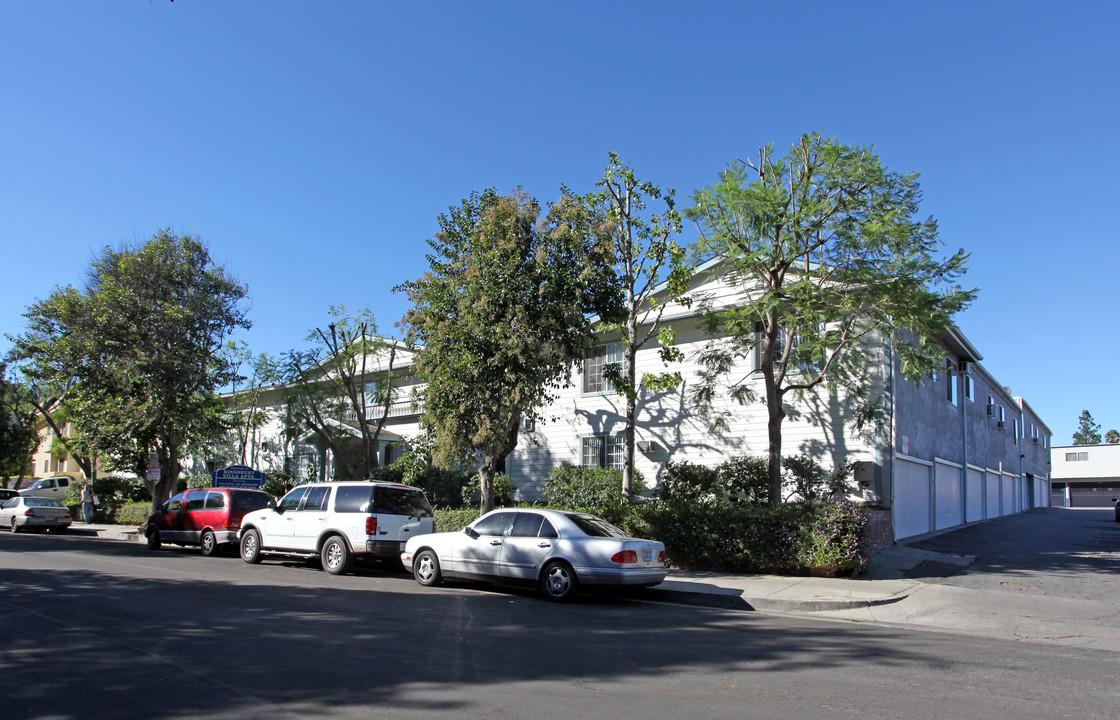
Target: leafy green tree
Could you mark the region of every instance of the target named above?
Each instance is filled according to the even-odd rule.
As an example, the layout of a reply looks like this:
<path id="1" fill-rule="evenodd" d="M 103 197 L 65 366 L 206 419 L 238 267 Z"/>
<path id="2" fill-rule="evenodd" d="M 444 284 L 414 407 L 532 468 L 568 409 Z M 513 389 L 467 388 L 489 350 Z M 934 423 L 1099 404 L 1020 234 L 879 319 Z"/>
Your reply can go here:
<path id="1" fill-rule="evenodd" d="M 130 470 L 144 477 L 151 454 L 159 458 L 160 478 L 150 483 L 154 506 L 165 501 L 177 484 L 185 453 L 222 433 L 224 407 L 216 390 L 232 381 L 234 374 L 221 349 L 229 333 L 250 325 L 241 306 L 248 290 L 212 260 L 201 240 L 161 230 L 143 245 L 116 250 L 105 247 L 93 262 L 84 288 L 63 287 L 28 308 L 29 330 L 15 340 L 15 351 L 30 376 L 44 385 L 63 389 L 55 396 L 76 428 L 77 441 L 87 457 L 102 457 L 114 468 Z"/>
<path id="2" fill-rule="evenodd" d="M 233 454 L 240 465 L 250 465 L 248 451 L 250 438 L 267 420 L 267 410 L 260 406 L 261 396 L 265 388 L 281 382 L 281 361 L 267 353 L 253 355 L 246 344 L 241 341 L 230 341 L 226 346 L 225 351 L 237 376 L 231 388 L 231 393 L 227 401 L 233 436 Z M 248 375 L 241 376 L 243 366 L 248 369 Z"/>
<path id="3" fill-rule="evenodd" d="M 0 478 L 11 476 L 23 477 L 28 469 L 39 438 L 35 425 L 35 410 L 31 403 L 28 389 L 8 376 L 6 365 L 0 362 Z"/>
<path id="4" fill-rule="evenodd" d="M 609 153 L 609 163 L 598 185 L 603 191 L 591 197 L 594 211 L 605 214 L 603 229 L 612 250 L 615 269 L 623 295 L 622 313 L 617 321 L 604 320 L 599 327 L 602 332 L 619 336 L 623 345 L 623 363 L 608 365 L 604 373 L 613 389 L 624 396 L 626 403 L 622 493 L 627 500 L 632 499 L 638 395 L 642 387 L 655 391 L 668 390 L 681 384 L 680 372 L 645 373 L 639 382 L 636 367 L 637 352 L 651 342 L 658 343 L 662 361 L 666 364 L 684 359 L 683 354 L 675 345 L 675 332 L 672 326 L 661 321 L 668 303 L 673 302 L 688 306 L 691 302 L 687 295 L 692 271 L 685 259 L 685 250 L 674 241 L 681 230 L 681 215 L 675 210 L 674 190 L 663 191 L 652 183 L 638 179 L 631 168 L 623 163 L 615 153 Z M 660 213 L 647 212 L 647 203 L 658 200 L 663 207 Z"/>
<path id="5" fill-rule="evenodd" d="M 703 412 L 712 413 L 716 388 L 725 383 L 731 397 L 743 404 L 757 399 L 757 392 L 748 377 L 756 365 L 762 376 L 762 399 L 768 410 L 768 464 L 771 504 L 781 502 L 782 422 L 787 416 L 786 397 L 825 388 L 834 393 L 843 388 L 861 424 L 875 417 L 876 407 L 871 358 L 882 338 L 891 340 L 905 376 L 917 380 L 933 372 L 944 359 L 935 338 L 950 326 L 952 316 L 970 303 L 976 293 L 955 283 L 964 272 L 967 254 L 962 251 L 940 260 L 936 221 L 914 219 L 921 197 L 916 174 L 900 174 L 887 170 L 870 148 L 847 146 L 811 133 L 802 137 L 784 157 L 775 158 L 770 145 L 760 150 L 757 162 L 734 161 L 713 185 L 696 191 L 688 215 L 700 228 L 699 252 L 722 260 L 729 280 L 737 284 L 746 302 L 735 308 L 708 310 L 708 331 L 726 336 L 712 341 L 700 355 L 701 378 L 691 396 Z"/>
<path id="6" fill-rule="evenodd" d="M 334 457 L 335 471 L 340 478 L 366 479 L 378 465 L 379 439 L 393 401 L 393 382 L 399 342 L 379 337 L 372 310 L 367 308 L 352 314 L 342 304 L 330 307 L 331 320 L 326 329 L 317 328 L 306 338 L 314 344 L 309 350 L 287 352 L 279 369 L 281 378 L 288 391 L 285 396 L 289 411 L 286 432 L 290 438 L 310 430 Z"/>
<path id="7" fill-rule="evenodd" d="M 1110 429 L 1105 435 L 1105 443 L 1110 444 L 1120 444 L 1120 433 L 1115 429 Z"/>
<path id="8" fill-rule="evenodd" d="M 1095 423 L 1091 415 L 1088 410 L 1083 410 L 1079 418 L 1077 431 L 1073 435 L 1073 445 L 1092 445 L 1101 444 L 1100 425 Z"/>
<path id="9" fill-rule="evenodd" d="M 417 342 L 416 370 L 426 382 L 424 424 L 431 437 L 437 463 L 473 465 L 479 459 L 480 508 L 484 513 L 494 507 L 494 477 L 516 445 L 523 419 L 538 419 L 537 411 L 555 396 L 555 388 L 569 380 L 572 367 L 595 337 L 588 313 L 614 318 L 619 303 L 607 249 L 595 239 L 596 220 L 584 201 L 566 191 L 541 224 L 539 203 L 519 191 L 503 197 L 493 189 L 471 195 L 438 219 L 441 231 L 428 241 L 430 271 L 421 278 L 400 287 L 414 304 L 404 319 L 411 339 Z"/>

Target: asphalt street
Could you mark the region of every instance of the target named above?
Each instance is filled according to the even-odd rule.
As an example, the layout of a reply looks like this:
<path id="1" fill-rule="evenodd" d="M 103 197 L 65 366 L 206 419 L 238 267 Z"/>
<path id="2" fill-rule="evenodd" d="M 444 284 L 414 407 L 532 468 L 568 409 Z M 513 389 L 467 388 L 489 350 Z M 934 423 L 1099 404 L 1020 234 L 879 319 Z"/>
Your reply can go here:
<path id="1" fill-rule="evenodd" d="M 1120 656 L 1113 652 L 847 621 L 644 602 L 611 595 L 583 597 L 571 605 L 555 605 L 527 592 L 497 591 L 470 585 L 425 589 L 404 575 L 369 568 L 341 578 L 322 573 L 314 563 L 270 560 L 248 567 L 236 557 L 202 558 L 196 550 L 170 548 L 151 553 L 143 545 L 76 536 L 0 535 L 0 716 L 6 718 L 263 718 L 652 718 L 832 718 L 856 713 L 866 718 L 1113 718 L 1120 699 Z"/>

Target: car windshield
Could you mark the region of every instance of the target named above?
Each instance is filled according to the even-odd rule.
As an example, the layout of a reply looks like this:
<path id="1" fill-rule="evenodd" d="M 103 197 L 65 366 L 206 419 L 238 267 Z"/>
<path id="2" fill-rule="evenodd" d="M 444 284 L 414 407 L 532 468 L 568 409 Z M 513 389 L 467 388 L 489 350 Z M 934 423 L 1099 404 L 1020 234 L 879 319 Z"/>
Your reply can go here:
<path id="1" fill-rule="evenodd" d="M 61 507 L 61 505 L 58 501 L 51 499 L 29 497 L 25 499 L 25 505 L 29 507 L 35 506 L 38 507 Z"/>
<path id="2" fill-rule="evenodd" d="M 571 514 L 565 516 L 582 531 L 587 535 L 593 537 L 618 538 L 630 538 L 629 534 L 598 517 L 593 515 Z"/>

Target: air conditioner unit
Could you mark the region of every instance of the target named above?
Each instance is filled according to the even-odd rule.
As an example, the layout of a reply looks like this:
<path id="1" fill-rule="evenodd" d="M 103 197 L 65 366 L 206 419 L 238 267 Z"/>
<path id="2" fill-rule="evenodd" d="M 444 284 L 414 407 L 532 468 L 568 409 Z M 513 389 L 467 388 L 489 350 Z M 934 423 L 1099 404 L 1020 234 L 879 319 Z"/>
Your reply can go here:
<path id="1" fill-rule="evenodd" d="M 997 424 L 997 428 L 1001 428 L 1001 429 L 1005 427 L 1005 422 L 1003 421 L 998 421 Z"/>
<path id="2" fill-rule="evenodd" d="M 638 451 L 644 454 L 652 454 L 658 450 L 658 444 L 654 441 L 637 441 L 636 446 Z"/>

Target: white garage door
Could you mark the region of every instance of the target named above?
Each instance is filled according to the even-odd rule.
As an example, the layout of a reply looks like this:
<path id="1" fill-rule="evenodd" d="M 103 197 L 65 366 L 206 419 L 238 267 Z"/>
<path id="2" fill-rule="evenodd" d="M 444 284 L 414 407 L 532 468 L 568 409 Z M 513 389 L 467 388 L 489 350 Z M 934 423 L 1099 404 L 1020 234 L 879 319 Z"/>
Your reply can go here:
<path id="1" fill-rule="evenodd" d="M 900 459 L 896 464 L 895 493 L 893 504 L 893 521 L 896 540 L 930 532 L 932 528 L 930 523 L 931 511 L 931 470 L 929 466 Z"/>

